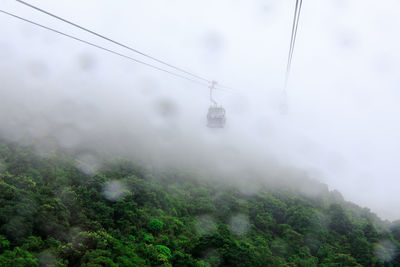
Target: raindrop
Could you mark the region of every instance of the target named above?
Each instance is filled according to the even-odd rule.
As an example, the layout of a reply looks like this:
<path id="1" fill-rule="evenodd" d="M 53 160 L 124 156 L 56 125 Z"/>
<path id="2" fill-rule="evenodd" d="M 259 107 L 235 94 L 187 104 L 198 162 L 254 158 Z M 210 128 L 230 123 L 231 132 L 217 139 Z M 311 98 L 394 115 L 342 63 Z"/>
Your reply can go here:
<path id="1" fill-rule="evenodd" d="M 391 241 L 387 240 L 384 240 L 377 244 L 376 245 L 374 251 L 375 252 L 375 256 L 380 260 L 384 262 L 389 262 L 393 260 L 397 255 L 397 250 L 395 246 Z"/>
<path id="2" fill-rule="evenodd" d="M 48 68 L 44 62 L 40 60 L 36 60 L 28 63 L 27 68 L 28 71 L 32 76 L 40 78 L 41 77 L 45 76 L 48 72 Z"/>
<path id="3" fill-rule="evenodd" d="M 100 165 L 96 157 L 90 154 L 81 154 L 83 155 L 79 155 L 76 160 L 77 164 L 77 168 L 84 173 L 88 175 L 92 175 L 96 172 Z"/>
<path id="4" fill-rule="evenodd" d="M 223 47 L 223 40 L 222 35 L 216 32 L 210 32 L 205 36 L 204 43 L 205 47 L 208 51 L 218 53 L 216 52 L 220 52 Z"/>
<path id="5" fill-rule="evenodd" d="M 199 235 L 210 235 L 216 232 L 217 227 L 215 221 L 211 216 L 208 215 L 204 215 L 197 218 L 195 226 L 196 233 Z"/>
<path id="6" fill-rule="evenodd" d="M 241 214 L 240 214 L 233 216 L 230 220 L 230 221 L 229 225 L 233 233 L 237 235 L 241 235 L 246 234 L 249 229 L 250 224 L 248 219 L 245 215 Z"/>
<path id="7" fill-rule="evenodd" d="M 67 126 L 61 128 L 56 136 L 58 142 L 62 147 L 67 148 L 72 148 L 77 146 L 80 140 L 77 132 L 75 128 L 76 127 L 67 127 Z"/>
<path id="8" fill-rule="evenodd" d="M 156 110 L 157 114 L 161 117 L 166 118 L 176 117 L 178 113 L 178 108 L 175 102 L 169 99 L 165 98 L 161 99 L 156 102 Z"/>
<path id="9" fill-rule="evenodd" d="M 88 71 L 94 69 L 96 65 L 96 61 L 94 57 L 90 54 L 89 53 L 85 53 L 78 56 L 78 63 L 81 69 L 85 71 Z"/>
<path id="10" fill-rule="evenodd" d="M 214 249 L 209 249 L 211 250 L 208 250 L 204 253 L 203 260 L 207 262 L 212 266 L 220 266 L 221 262 L 221 256 L 219 252 Z"/>
<path id="11" fill-rule="evenodd" d="M 47 251 L 43 251 L 39 256 L 39 260 L 40 266 L 56 266 L 57 260 L 55 256 L 54 255 Z"/>
<path id="12" fill-rule="evenodd" d="M 127 185 L 125 183 L 115 180 L 113 181 L 111 181 L 103 187 L 103 194 L 105 198 L 111 201 L 117 201 L 121 199 L 126 196 L 129 192 Z"/>

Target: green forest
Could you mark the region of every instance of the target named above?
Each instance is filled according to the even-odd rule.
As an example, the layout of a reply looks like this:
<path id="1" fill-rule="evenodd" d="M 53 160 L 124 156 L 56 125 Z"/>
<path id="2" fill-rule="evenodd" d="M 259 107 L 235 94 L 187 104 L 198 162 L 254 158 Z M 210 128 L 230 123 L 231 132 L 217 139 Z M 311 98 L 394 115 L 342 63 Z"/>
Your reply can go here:
<path id="1" fill-rule="evenodd" d="M 216 266 L 241 266 L 245 267 L 268 266 L 400 266 L 400 223 L 381 220 L 367 208 L 362 208 L 343 199 L 338 191 L 329 191 L 327 186 L 318 182 L 303 178 L 288 186 L 273 186 L 260 182 L 257 191 L 250 194 L 242 191 L 239 185 L 213 177 L 207 177 L 181 169 L 159 171 L 125 159 L 113 159 L 105 162 L 94 172 L 85 172 L 73 153 L 65 153 L 56 149 L 45 154 L 37 154 L 33 146 L 24 146 L 3 141 L 0 145 L 0 266 L 174 266 L 178 267 L 189 266 L 205 267 Z M 304 194 L 298 184 L 318 189 L 312 194 Z"/>

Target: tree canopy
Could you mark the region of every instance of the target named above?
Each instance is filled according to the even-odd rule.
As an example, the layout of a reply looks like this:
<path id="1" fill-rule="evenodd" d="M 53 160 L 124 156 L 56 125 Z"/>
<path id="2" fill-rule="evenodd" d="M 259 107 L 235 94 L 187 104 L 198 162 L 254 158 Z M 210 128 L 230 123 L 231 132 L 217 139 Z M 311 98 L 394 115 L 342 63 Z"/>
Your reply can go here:
<path id="1" fill-rule="evenodd" d="M 251 194 L 241 192 L 238 186 L 221 181 L 199 177 L 178 171 L 155 171 L 125 160 L 110 160 L 94 173 L 83 172 L 74 156 L 55 151 L 45 156 L 38 156 L 32 147 L 2 142 L 0 146 L 0 160 L 2 167 L 0 174 L 0 266 L 196 266 L 200 267 L 223 266 L 400 266 L 400 223 L 383 221 L 370 211 L 343 200 L 336 191 L 330 192 L 326 186 L 307 180 L 299 182 L 321 189 L 318 194 L 307 195 L 303 193 L 300 187 L 273 187 L 260 185 L 258 191 Z"/>

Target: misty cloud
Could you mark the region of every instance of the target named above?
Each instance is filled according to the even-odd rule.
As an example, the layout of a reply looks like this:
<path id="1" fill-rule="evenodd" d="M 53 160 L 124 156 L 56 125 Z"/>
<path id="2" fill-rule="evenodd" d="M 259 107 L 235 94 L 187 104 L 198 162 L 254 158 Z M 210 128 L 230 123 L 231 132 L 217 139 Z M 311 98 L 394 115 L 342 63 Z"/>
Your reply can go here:
<path id="1" fill-rule="evenodd" d="M 400 173 L 397 160 L 400 130 L 397 121 L 400 80 L 396 72 L 400 64 L 398 28 L 400 5 L 397 1 L 310 1 L 304 5 L 289 88 L 289 115 L 281 117 L 279 110 L 290 31 L 293 6 L 290 1 L 187 1 L 181 0 L 164 2 L 146 1 L 120 1 L 117 5 L 102 1 L 58 1 L 43 0 L 37 5 L 145 52 L 235 88 L 229 91 L 216 93 L 215 99 L 227 109 L 227 126 L 223 131 L 207 130 L 205 118 L 209 103 L 208 89 L 152 70 L 1 15 L 0 23 L 8 26 L 1 29 L 0 48 L 0 136 L 14 141 L 34 143 L 40 152 L 54 143 L 73 153 L 82 155 L 80 169 L 93 174 L 99 166 L 98 154 L 131 158 L 159 167 L 181 166 L 190 169 L 219 173 L 225 179 L 233 177 L 243 183 L 244 191 L 254 192 L 256 187 L 250 186 L 252 177 L 297 176 L 304 172 L 342 192 L 345 198 L 367 206 L 388 219 L 399 218 L 398 207 L 400 203 L 396 185 Z M 10 0 L 1 0 L 2 6 L 9 11 L 125 53 L 130 53 L 37 13 Z"/>

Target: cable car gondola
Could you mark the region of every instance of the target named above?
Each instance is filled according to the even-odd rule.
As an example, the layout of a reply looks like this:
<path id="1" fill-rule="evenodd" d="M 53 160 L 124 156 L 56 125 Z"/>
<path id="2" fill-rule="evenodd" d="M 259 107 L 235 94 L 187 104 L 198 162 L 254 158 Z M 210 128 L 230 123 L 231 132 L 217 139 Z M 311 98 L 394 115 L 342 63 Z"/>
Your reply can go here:
<path id="1" fill-rule="evenodd" d="M 225 115 L 225 109 L 221 107 L 215 106 L 211 106 L 208 111 L 207 118 L 207 127 L 212 128 L 224 128 L 226 120 Z"/>
<path id="2" fill-rule="evenodd" d="M 207 127 L 212 128 L 224 128 L 226 120 L 226 118 L 225 114 L 226 114 L 225 110 L 222 106 L 218 106 L 217 102 L 213 99 L 212 94 L 213 90 L 215 89 L 215 85 L 218 84 L 214 81 L 212 81 L 212 82 L 209 88 L 210 88 L 210 100 L 212 104 L 211 105 L 208 110 L 207 119 Z"/>

